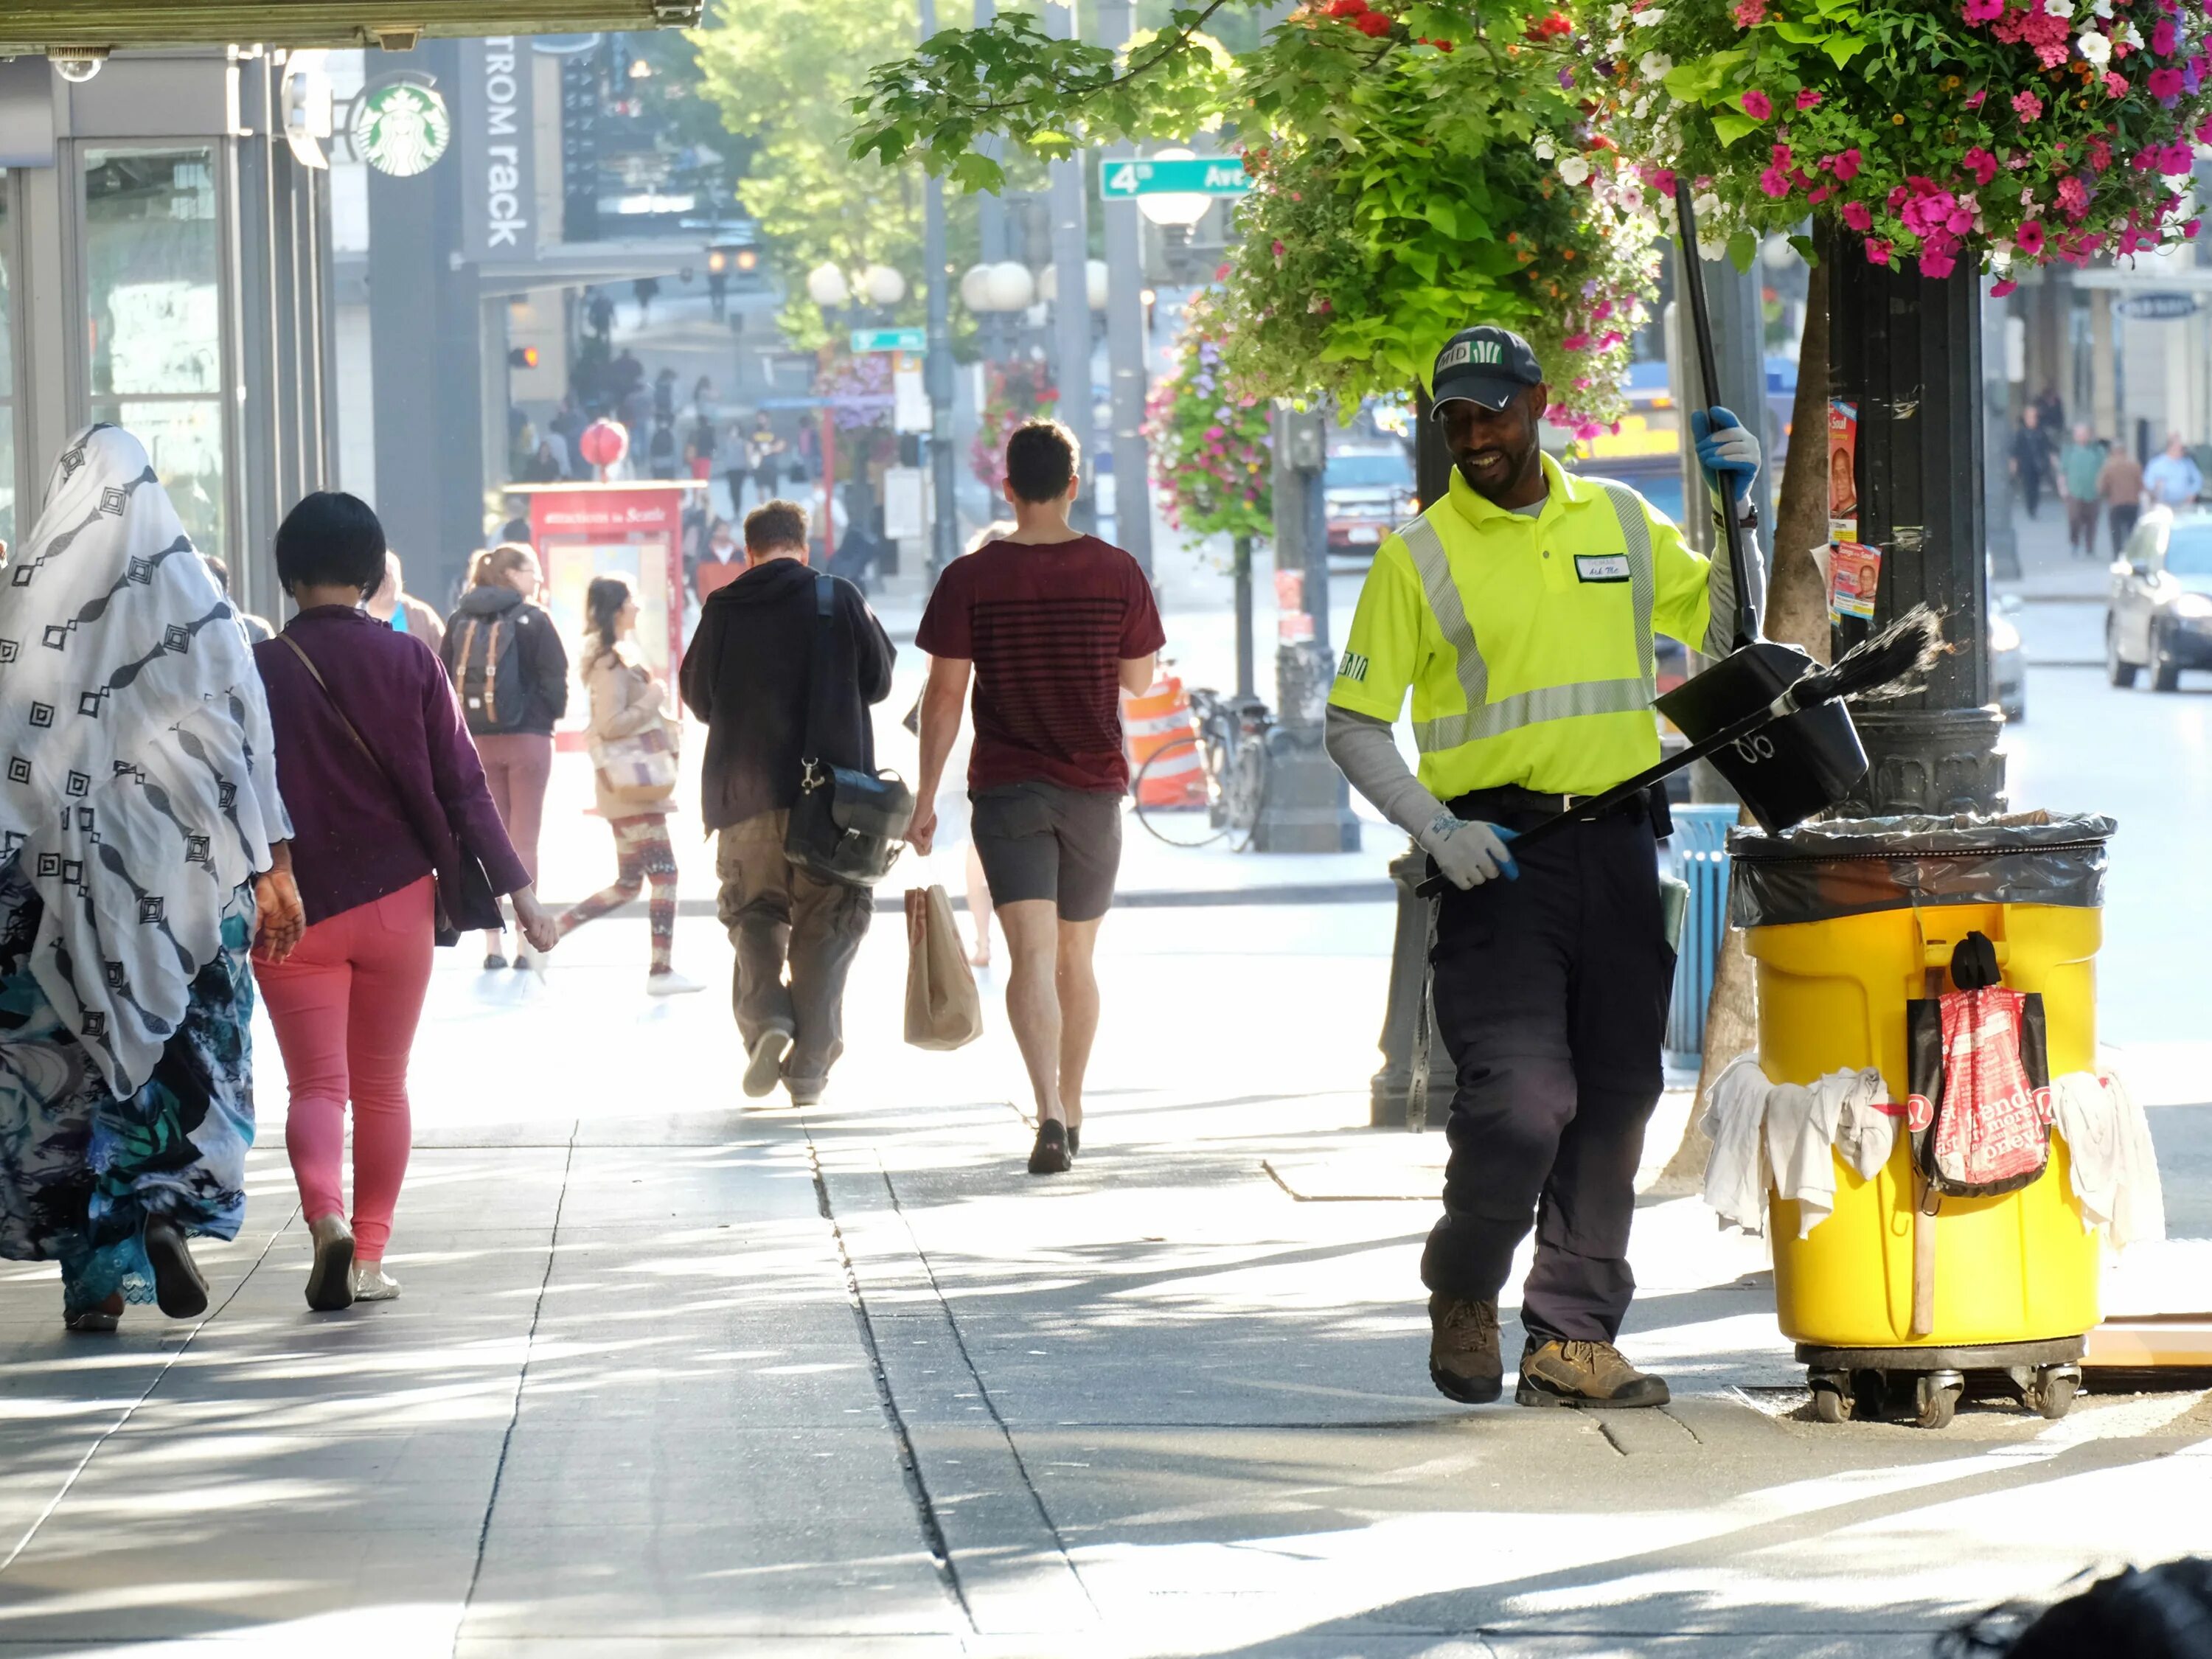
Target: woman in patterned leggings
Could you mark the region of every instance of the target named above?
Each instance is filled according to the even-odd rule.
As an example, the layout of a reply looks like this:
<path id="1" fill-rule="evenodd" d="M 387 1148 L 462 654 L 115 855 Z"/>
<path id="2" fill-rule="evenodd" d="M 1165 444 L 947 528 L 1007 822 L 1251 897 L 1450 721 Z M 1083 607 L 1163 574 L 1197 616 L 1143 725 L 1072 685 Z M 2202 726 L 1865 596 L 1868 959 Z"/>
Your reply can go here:
<path id="1" fill-rule="evenodd" d="M 639 659 L 629 643 L 639 613 L 630 583 L 620 574 L 595 578 L 586 591 L 588 650 L 583 671 L 590 697 L 589 735 L 595 769 L 596 811 L 611 823 L 618 859 L 617 882 L 569 909 L 557 921 L 562 935 L 636 898 L 642 885 L 649 882 L 652 956 L 647 994 L 659 997 L 699 991 L 702 985 L 672 970 L 671 952 L 677 905 L 677 869 L 665 822 L 672 803 L 675 726 L 665 713 L 665 688 Z M 668 760 L 666 781 L 640 782 L 635 771 L 641 738 L 665 733 Z"/>

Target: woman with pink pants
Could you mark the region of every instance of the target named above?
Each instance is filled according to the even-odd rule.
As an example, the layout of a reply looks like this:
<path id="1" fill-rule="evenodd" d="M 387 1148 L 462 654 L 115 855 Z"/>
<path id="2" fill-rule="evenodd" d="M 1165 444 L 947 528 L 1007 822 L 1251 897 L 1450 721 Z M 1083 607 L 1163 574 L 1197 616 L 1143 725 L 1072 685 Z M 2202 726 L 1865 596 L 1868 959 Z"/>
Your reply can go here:
<path id="1" fill-rule="evenodd" d="M 277 775 L 293 807 L 293 862 L 308 927 L 297 948 L 281 963 L 254 963 L 286 1066 L 291 1097 L 285 1138 L 314 1249 L 306 1299 L 318 1311 L 397 1297 L 400 1287 L 381 1267 L 412 1139 L 406 1081 L 410 1053 L 430 975 L 438 893 L 465 894 L 464 870 L 479 868 L 494 894 L 511 893 L 524 933 L 538 950 L 550 949 L 557 935 L 505 832 L 441 661 L 420 639 L 396 633 L 361 608 L 385 576 L 385 536 L 372 509 L 349 494 L 319 491 L 302 499 L 277 530 L 277 574 L 299 611 L 282 634 L 254 648 L 270 704 Z M 354 1209 L 349 1224 L 341 1182 L 347 1102 L 354 1114 Z"/>

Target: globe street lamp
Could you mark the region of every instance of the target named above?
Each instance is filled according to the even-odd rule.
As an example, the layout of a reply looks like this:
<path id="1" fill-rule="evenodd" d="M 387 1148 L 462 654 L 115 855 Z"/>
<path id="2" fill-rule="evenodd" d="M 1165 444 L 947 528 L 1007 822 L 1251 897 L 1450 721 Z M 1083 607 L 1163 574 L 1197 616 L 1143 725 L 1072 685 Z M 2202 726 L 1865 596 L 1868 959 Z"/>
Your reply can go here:
<path id="1" fill-rule="evenodd" d="M 851 290 L 844 273 L 835 264 L 825 261 L 811 270 L 805 280 L 806 289 L 811 301 L 827 310 L 844 306 L 851 297 Z"/>
<path id="2" fill-rule="evenodd" d="M 871 264 L 860 273 L 860 289 L 872 304 L 884 307 L 896 306 L 908 291 L 906 281 L 898 270 L 880 264 Z"/>

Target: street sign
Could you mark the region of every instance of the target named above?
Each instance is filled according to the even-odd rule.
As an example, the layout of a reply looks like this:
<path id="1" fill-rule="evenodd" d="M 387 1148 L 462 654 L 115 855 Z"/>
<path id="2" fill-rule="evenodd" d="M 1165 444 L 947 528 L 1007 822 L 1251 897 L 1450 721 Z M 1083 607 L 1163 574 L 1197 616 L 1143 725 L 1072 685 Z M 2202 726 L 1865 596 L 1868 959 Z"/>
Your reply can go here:
<path id="1" fill-rule="evenodd" d="M 2193 294 L 2170 292 L 2150 292 L 2130 295 L 2120 300 L 2115 307 L 2123 316 L 2131 319 L 2147 320 L 2173 320 L 2193 316 L 2199 309 L 2199 300 Z"/>
<path id="2" fill-rule="evenodd" d="M 921 354 L 927 351 L 927 337 L 924 329 L 908 328 L 854 329 L 850 333 L 850 350 L 855 355 L 885 352 Z"/>
<path id="3" fill-rule="evenodd" d="M 1239 157 L 1194 156 L 1185 158 L 1129 159 L 1101 157 L 1100 196 L 1109 200 L 1133 199 L 1146 195 L 1189 194 L 1235 198 L 1249 193 L 1252 182 Z"/>

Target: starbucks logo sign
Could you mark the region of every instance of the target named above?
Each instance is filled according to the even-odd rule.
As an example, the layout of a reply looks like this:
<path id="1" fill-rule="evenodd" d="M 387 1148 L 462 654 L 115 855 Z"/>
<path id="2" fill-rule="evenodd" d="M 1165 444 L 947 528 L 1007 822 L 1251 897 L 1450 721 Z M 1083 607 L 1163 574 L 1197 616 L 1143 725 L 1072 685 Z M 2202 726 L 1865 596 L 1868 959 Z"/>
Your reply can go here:
<path id="1" fill-rule="evenodd" d="M 408 177 L 423 173 L 445 153 L 452 136 L 452 120 L 442 96 L 433 88 L 410 82 L 396 82 L 366 90 L 355 102 L 349 129 L 355 153 L 370 166 L 393 176 Z"/>

